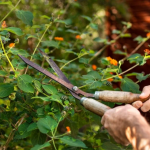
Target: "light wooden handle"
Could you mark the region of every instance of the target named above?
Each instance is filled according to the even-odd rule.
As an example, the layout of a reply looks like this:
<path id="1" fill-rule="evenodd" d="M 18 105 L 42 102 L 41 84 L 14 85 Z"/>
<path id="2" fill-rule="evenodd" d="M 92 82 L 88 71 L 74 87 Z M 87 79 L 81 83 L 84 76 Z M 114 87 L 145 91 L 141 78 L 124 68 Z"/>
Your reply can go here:
<path id="1" fill-rule="evenodd" d="M 99 99 L 104 101 L 111 102 L 126 103 L 133 103 L 134 101 L 141 100 L 143 102 L 147 100 L 145 99 L 140 99 L 139 96 L 141 94 L 135 94 L 130 92 L 116 91 L 96 91 L 94 97 L 95 95 L 95 99 Z"/>
<path id="2" fill-rule="evenodd" d="M 107 110 L 111 109 L 111 108 L 93 99 L 89 98 L 87 98 L 83 97 L 81 100 L 82 105 L 88 110 L 100 116 L 104 116 L 103 115 Z"/>

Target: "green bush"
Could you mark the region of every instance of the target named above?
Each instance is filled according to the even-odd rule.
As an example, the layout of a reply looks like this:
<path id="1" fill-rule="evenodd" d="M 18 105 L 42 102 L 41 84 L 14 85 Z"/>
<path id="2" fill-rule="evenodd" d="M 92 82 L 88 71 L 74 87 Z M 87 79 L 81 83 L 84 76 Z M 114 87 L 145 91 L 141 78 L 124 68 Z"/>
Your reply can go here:
<path id="1" fill-rule="evenodd" d="M 130 147 L 124 147 L 116 143 L 102 127 L 100 123 L 100 117 L 82 107 L 79 102 L 69 93 L 67 89 L 34 69 L 28 66 L 19 58 L 18 54 L 26 57 L 55 74 L 38 50 L 39 48 L 50 56 L 59 66 L 64 73 L 72 83 L 87 92 L 92 93 L 99 90 L 118 90 L 129 91 L 135 93 L 139 93 L 139 87 L 137 83 L 148 78 L 150 76 L 135 72 L 128 74 L 128 71 L 140 65 L 144 65 L 149 57 L 149 49 L 145 53 L 145 57 L 136 52 L 150 37 L 138 37 L 135 39 L 138 43 L 133 55 L 123 52 L 119 50 L 115 51 L 116 54 L 125 56 L 122 60 L 118 61 L 109 57 L 99 57 L 106 48 L 115 42 L 120 38 L 125 38 L 131 36 L 125 32 L 131 27 L 131 23 L 125 22 L 122 23 L 122 31 L 118 30 L 113 30 L 112 34 L 117 34 L 116 39 L 109 41 L 109 40 L 98 36 L 100 29 L 98 22 L 103 20 L 97 15 L 76 14 L 74 10 L 82 10 L 82 5 L 76 1 L 68 1 L 65 8 L 52 7 L 53 2 L 48 2 L 44 6 L 44 1 L 34 2 L 24 1 L 22 6 L 20 0 L 18 0 L 14 6 L 11 1 L 0 1 L 0 8 L 2 8 L 4 16 L 1 15 L 0 38 L 0 82 L 0 144 L 2 149 L 34 150 L 47 149 L 69 150 L 73 149 L 104 150 L 133 149 Z M 133 63 L 133 67 L 127 70 L 122 72 L 121 67 L 125 60 Z M 95 52 L 92 45 L 100 44 L 102 48 Z M 121 83 L 119 88 L 113 89 L 113 82 Z M 134 76 L 138 79 L 136 83 L 129 79 L 128 76 Z M 47 14 L 43 14 L 44 10 L 36 9 L 43 5 Z M 115 103 L 102 102 L 109 106 L 114 107 Z M 32 9 L 28 11 L 29 3 L 33 4 Z M 91 63 L 97 59 L 98 61 L 97 65 Z M 66 15 L 67 11 L 71 13 Z M 92 33 L 96 35 L 95 37 Z"/>

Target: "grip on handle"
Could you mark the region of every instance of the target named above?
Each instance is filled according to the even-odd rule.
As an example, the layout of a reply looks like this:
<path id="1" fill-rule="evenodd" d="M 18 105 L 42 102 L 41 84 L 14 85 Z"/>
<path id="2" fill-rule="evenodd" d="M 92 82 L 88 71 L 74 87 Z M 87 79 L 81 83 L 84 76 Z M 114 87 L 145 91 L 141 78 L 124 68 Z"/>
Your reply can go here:
<path id="1" fill-rule="evenodd" d="M 81 100 L 82 105 L 88 110 L 100 116 L 104 116 L 103 115 L 107 110 L 111 109 L 111 108 L 93 99 L 89 98 L 83 97 Z"/>
<path id="2" fill-rule="evenodd" d="M 116 91 L 109 91 L 105 90 L 107 91 L 96 91 L 94 97 L 96 98 L 94 99 L 99 99 L 104 101 L 111 102 L 127 103 L 133 103 L 134 101 L 141 100 L 143 102 L 147 100 L 145 99 L 140 99 L 139 96 L 141 94 L 135 94 L 130 92 Z"/>

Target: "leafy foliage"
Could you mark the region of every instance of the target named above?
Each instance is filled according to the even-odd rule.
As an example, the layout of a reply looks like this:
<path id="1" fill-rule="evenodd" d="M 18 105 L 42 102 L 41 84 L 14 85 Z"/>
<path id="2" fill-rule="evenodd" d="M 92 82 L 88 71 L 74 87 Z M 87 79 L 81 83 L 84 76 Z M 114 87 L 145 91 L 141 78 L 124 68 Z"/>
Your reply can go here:
<path id="1" fill-rule="evenodd" d="M 48 150 L 59 149 L 66 150 L 74 149 L 78 150 L 83 149 L 95 150 L 120 149 L 130 149 L 131 147 L 124 147 L 116 143 L 112 140 L 107 132 L 101 130 L 100 117 L 87 110 L 80 105 L 79 101 L 72 96 L 67 89 L 31 67 L 27 66 L 18 56 L 18 54 L 23 56 L 38 64 L 52 73 L 56 75 L 53 70 L 38 51 L 39 48 L 55 61 L 72 84 L 77 86 L 87 92 L 92 93 L 98 90 L 121 90 L 139 93 L 139 85 L 130 79 L 130 76 L 135 76 L 138 82 L 145 80 L 150 76 L 143 73 L 132 73 L 124 75 L 125 73 L 121 68 L 124 61 L 119 61 L 100 55 L 107 47 L 116 42 L 117 38 L 111 41 L 104 35 L 103 26 L 105 22 L 104 17 L 99 15 L 105 9 L 101 7 L 105 5 L 103 1 L 87 1 L 85 8 L 85 2 L 81 1 L 68 1 L 64 3 L 61 1 L 38 1 L 32 0 L 23 2 L 19 0 L 8 1 L 2 0 L 0 4 L 1 13 L 0 32 L 0 119 L 1 123 L 0 128 L 1 135 L 0 148 L 16 149 L 37 150 L 43 149 Z M 117 49 L 114 53 L 124 56 L 132 65 L 143 65 L 150 57 L 146 54 L 143 56 L 137 53 L 128 57 L 127 53 Z M 125 38 L 131 35 L 124 30 L 120 30 L 114 29 L 111 34 L 117 34 L 118 38 Z M 134 40 L 140 43 L 145 42 L 149 38 L 142 37 L 138 37 Z M 123 26 L 127 29 L 131 28 L 131 23 L 127 22 L 123 22 Z M 107 103 L 103 102 L 112 108 L 116 103 Z M 94 48 L 98 45 L 102 48 L 98 51 Z M 114 88 L 114 82 L 118 87 Z M 93 64 L 95 60 L 96 65 Z M 97 5 L 99 3 L 102 5 Z"/>

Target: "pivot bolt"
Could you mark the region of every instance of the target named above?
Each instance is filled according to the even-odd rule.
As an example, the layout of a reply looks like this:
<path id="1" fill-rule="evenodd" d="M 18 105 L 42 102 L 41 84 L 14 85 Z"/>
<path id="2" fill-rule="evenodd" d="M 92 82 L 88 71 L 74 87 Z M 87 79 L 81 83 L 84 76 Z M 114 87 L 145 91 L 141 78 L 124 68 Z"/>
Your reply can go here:
<path id="1" fill-rule="evenodd" d="M 77 85 L 76 87 L 75 85 L 72 89 L 75 91 L 79 90 L 78 89 Z"/>

